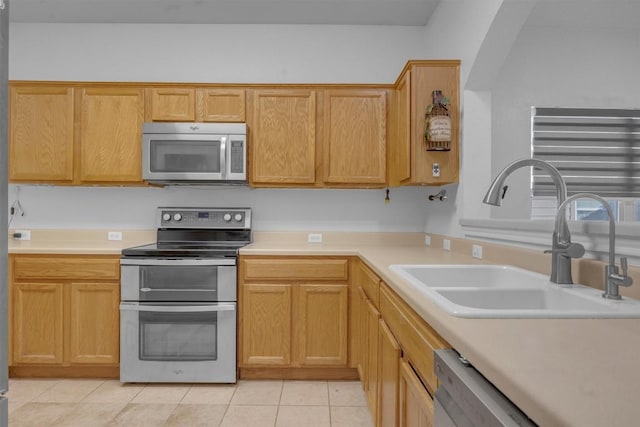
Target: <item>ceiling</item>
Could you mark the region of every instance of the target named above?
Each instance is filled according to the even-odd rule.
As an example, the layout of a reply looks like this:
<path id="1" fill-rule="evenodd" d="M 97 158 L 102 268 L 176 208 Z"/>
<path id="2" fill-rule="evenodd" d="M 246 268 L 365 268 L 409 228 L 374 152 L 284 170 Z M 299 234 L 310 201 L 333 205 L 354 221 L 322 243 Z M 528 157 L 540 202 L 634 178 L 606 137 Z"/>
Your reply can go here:
<path id="1" fill-rule="evenodd" d="M 312 24 L 335 25 L 385 25 L 424 26 L 440 0 L 10 0 L 10 18 L 11 22 L 66 23 L 156 23 L 211 24 Z"/>

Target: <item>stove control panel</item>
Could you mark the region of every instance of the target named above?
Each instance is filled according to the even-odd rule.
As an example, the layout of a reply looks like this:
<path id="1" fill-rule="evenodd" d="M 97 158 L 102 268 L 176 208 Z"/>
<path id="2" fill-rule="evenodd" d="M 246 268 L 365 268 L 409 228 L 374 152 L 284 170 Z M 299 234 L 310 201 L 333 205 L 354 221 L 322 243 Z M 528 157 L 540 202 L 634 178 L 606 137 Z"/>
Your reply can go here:
<path id="1" fill-rule="evenodd" d="M 251 208 L 196 208 L 160 207 L 157 211 L 157 224 L 159 228 L 186 228 L 209 229 L 251 229 Z"/>

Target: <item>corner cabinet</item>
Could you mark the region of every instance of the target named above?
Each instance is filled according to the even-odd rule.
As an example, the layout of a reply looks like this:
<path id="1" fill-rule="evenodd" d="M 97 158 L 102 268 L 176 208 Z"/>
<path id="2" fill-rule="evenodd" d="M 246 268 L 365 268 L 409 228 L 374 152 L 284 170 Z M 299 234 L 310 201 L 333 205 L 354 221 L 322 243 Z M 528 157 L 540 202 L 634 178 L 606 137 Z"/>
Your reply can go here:
<path id="1" fill-rule="evenodd" d="M 390 147 L 390 186 L 417 185 L 441 185 L 459 182 L 460 130 L 459 70 L 460 60 L 427 60 L 425 61 L 409 61 L 397 81 L 392 100 L 392 135 Z M 444 96 L 449 99 L 448 111 L 451 118 L 451 151 L 426 151 L 424 132 L 426 107 L 432 103 L 432 94 L 433 90 L 441 90 Z"/>
<path id="2" fill-rule="evenodd" d="M 241 256 L 240 261 L 239 337 L 240 378 L 341 379 L 355 378 L 355 371 L 348 368 L 348 260 L 340 258 L 278 257 Z"/>
<path id="3" fill-rule="evenodd" d="M 11 376 L 60 377 L 119 377 L 119 256 L 31 255 L 11 255 L 9 259 L 9 322 L 11 326 L 9 336 L 9 368 Z"/>

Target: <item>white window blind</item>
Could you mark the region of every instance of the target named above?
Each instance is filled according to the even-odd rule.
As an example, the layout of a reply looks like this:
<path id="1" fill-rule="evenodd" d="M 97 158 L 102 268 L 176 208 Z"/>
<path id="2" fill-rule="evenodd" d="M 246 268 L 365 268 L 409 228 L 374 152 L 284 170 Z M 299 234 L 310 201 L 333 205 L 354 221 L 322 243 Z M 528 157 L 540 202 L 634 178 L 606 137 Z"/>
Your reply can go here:
<path id="1" fill-rule="evenodd" d="M 581 192 L 590 192 L 605 197 L 617 198 L 640 197 L 640 110 L 614 109 L 548 108 L 533 107 L 531 115 L 531 137 L 533 157 L 549 162 L 557 168 L 566 181 L 569 195 Z M 552 196 L 556 194 L 556 190 L 551 179 L 544 171 L 532 168 L 532 188 L 534 196 Z"/>

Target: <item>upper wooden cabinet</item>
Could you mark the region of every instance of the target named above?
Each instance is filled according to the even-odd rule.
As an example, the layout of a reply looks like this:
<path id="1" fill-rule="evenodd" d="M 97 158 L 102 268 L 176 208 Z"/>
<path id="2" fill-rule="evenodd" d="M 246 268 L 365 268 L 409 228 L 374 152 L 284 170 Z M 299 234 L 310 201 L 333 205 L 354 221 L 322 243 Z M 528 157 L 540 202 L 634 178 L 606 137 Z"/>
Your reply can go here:
<path id="1" fill-rule="evenodd" d="M 80 90 L 81 102 L 80 129 L 80 162 L 79 179 L 83 182 L 141 182 L 141 132 L 144 115 L 144 89 L 130 88 L 100 88 L 85 88 Z"/>
<path id="2" fill-rule="evenodd" d="M 316 91 L 303 89 L 274 89 L 272 90 L 255 90 L 252 95 L 253 109 L 253 117 L 249 124 L 251 131 L 250 160 L 251 167 L 250 184 L 257 186 L 268 186 L 286 184 L 299 184 L 310 185 L 316 183 Z"/>
<path id="3" fill-rule="evenodd" d="M 333 89 L 324 91 L 324 113 L 323 117 L 324 127 L 324 182 L 334 184 L 370 184 L 374 186 L 383 186 L 386 182 L 386 151 L 387 139 L 386 135 L 387 125 L 386 91 L 366 89 Z"/>
<path id="4" fill-rule="evenodd" d="M 245 122 L 245 90 L 236 88 L 204 88 L 182 87 L 162 87 L 160 88 L 148 88 L 147 101 L 150 105 L 150 116 L 148 120 L 159 121 L 188 122 L 192 121 L 203 122 Z"/>
<path id="5" fill-rule="evenodd" d="M 404 69 L 397 82 L 392 101 L 392 136 L 390 146 L 390 171 L 389 182 L 390 186 L 407 185 L 441 185 L 457 182 L 459 178 L 459 151 L 460 147 L 459 124 L 460 101 L 459 96 L 459 72 L 460 60 L 443 60 L 441 61 L 410 61 Z M 425 108 L 432 103 L 432 94 L 433 90 L 441 90 L 443 95 L 449 99 L 448 111 L 451 118 L 451 151 L 426 151 L 424 132 L 425 116 Z"/>
<path id="6" fill-rule="evenodd" d="M 10 87 L 9 150 L 9 179 L 14 182 L 25 181 L 71 182 L 73 178 L 73 169 L 74 143 L 73 139 L 74 115 L 74 89 L 69 87 L 43 86 L 32 87 Z"/>

